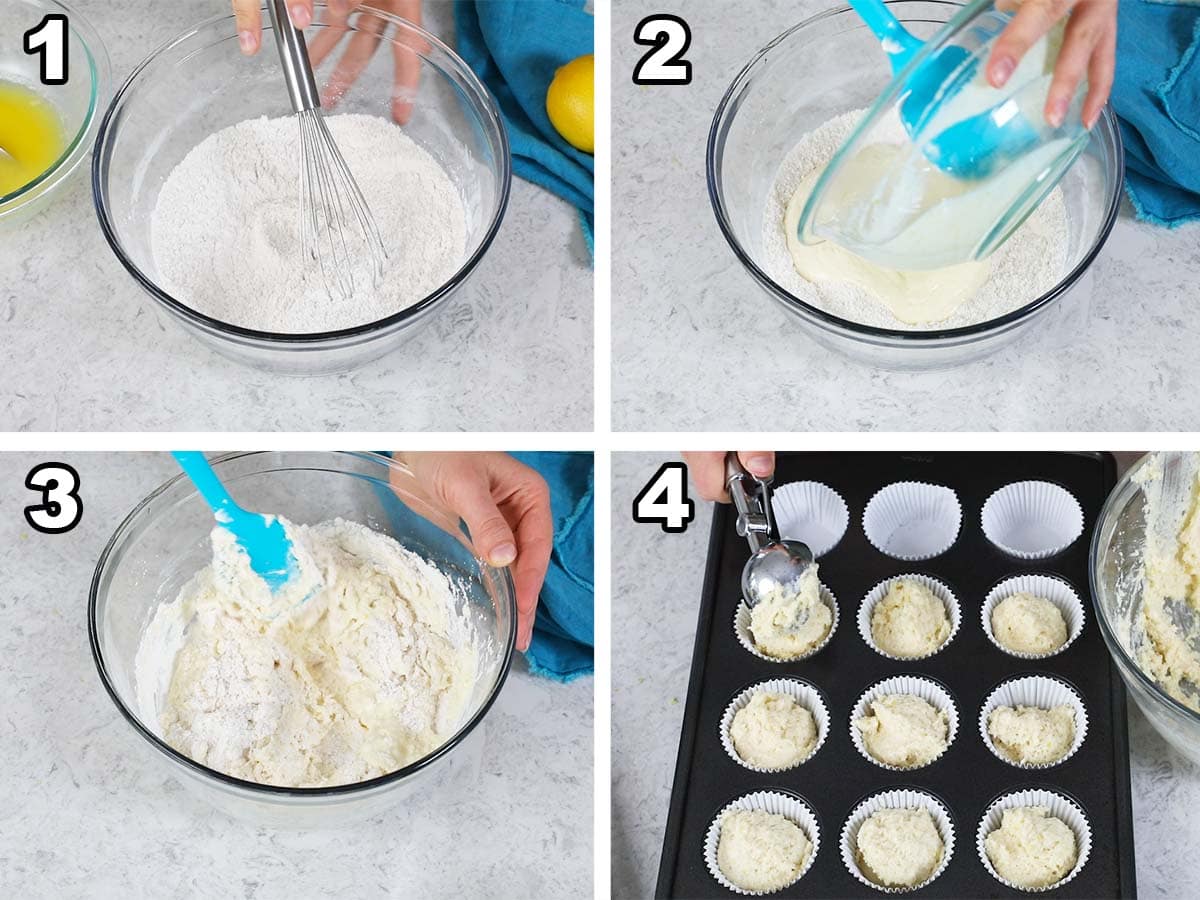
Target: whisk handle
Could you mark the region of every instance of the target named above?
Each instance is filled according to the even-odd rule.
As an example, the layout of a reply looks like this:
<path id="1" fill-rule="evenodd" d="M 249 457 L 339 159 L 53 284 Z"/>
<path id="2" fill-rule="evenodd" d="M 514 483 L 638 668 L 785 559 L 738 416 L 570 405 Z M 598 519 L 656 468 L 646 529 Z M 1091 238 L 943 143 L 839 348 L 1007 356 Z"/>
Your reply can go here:
<path id="1" fill-rule="evenodd" d="M 289 18 L 284 0 L 268 0 L 268 10 L 290 98 L 294 112 L 300 112 L 320 108 L 321 104 L 304 37 Z"/>

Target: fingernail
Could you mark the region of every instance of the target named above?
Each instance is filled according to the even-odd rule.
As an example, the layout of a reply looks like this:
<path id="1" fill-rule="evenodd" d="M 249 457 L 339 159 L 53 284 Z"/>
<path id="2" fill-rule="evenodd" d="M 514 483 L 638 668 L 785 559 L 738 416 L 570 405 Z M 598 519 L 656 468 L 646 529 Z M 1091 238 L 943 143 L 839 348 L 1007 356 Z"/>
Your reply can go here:
<path id="1" fill-rule="evenodd" d="M 255 35 L 251 31 L 245 30 L 239 32 L 239 42 L 241 50 L 244 54 L 251 54 L 255 51 L 256 45 Z"/>
<path id="2" fill-rule="evenodd" d="M 1091 131 L 1096 126 L 1101 116 L 1101 111 L 1094 112 L 1085 123 L 1086 130 Z"/>
<path id="3" fill-rule="evenodd" d="M 1065 119 L 1068 109 L 1068 102 L 1063 99 L 1057 99 L 1051 103 L 1047 115 L 1047 121 L 1055 128 L 1061 127 Z"/>
<path id="4" fill-rule="evenodd" d="M 490 563 L 494 566 L 506 566 L 510 564 L 515 560 L 517 553 L 517 548 L 512 543 L 506 543 L 494 548 L 490 555 Z"/>
<path id="5" fill-rule="evenodd" d="M 303 6 L 298 4 L 291 7 L 291 17 L 294 25 L 298 28 L 302 29 L 307 27 L 311 22 L 311 16 L 308 10 Z"/>
<path id="6" fill-rule="evenodd" d="M 1002 57 L 996 60 L 992 67 L 991 74 L 994 86 L 999 87 L 1003 86 L 1009 79 L 1015 69 L 1016 63 L 1011 57 Z"/>
<path id="7" fill-rule="evenodd" d="M 772 467 L 772 459 L 770 455 L 764 454 L 750 456 L 746 463 L 747 469 L 755 476 L 763 477 L 770 474 Z"/>

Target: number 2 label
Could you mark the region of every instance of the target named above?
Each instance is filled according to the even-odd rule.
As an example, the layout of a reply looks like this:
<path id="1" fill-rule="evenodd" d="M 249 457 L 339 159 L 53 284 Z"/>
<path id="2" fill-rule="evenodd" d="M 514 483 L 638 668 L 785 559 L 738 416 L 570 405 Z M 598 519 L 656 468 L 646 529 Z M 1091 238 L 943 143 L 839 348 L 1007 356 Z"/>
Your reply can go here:
<path id="1" fill-rule="evenodd" d="M 68 79 L 68 47 L 67 38 L 68 20 L 65 14 L 46 14 L 38 25 L 24 33 L 24 50 L 26 54 L 40 54 L 40 81 L 46 85 L 65 85 Z"/>
<path id="2" fill-rule="evenodd" d="M 633 83 L 640 85 L 665 85 L 690 84 L 692 79 L 692 63 L 682 58 L 692 43 L 690 28 L 682 18 L 669 14 L 656 14 L 642 19 L 635 28 L 634 43 L 654 47 L 634 66 Z"/>

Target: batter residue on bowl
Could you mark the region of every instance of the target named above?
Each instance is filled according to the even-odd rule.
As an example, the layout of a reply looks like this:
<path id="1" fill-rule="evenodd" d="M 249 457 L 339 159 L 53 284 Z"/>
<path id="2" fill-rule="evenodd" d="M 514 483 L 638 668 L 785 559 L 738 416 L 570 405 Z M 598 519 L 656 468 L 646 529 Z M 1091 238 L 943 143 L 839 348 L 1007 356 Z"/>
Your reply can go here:
<path id="1" fill-rule="evenodd" d="M 134 664 L 140 715 L 170 745 L 196 762 L 247 781 L 293 787 L 319 787 L 355 783 L 395 771 L 442 746 L 459 728 L 473 691 L 478 657 L 474 631 L 457 608 L 452 584 L 442 572 L 386 535 L 337 518 L 311 527 L 283 522 L 297 552 L 303 595 L 316 588 L 309 598 L 280 610 L 271 606 L 269 591 L 229 532 L 219 527 L 213 533 L 214 560 L 188 581 L 174 601 L 159 606 L 142 637 Z"/>
<path id="2" fill-rule="evenodd" d="M 151 246 L 161 286 L 182 304 L 222 322 L 249 329 L 286 334 L 314 333 L 351 328 L 382 320 L 418 302 L 446 283 L 465 261 L 467 233 L 465 202 L 444 167 L 393 123 L 377 116 L 349 114 L 326 116 L 326 122 L 364 196 L 379 230 L 387 257 L 381 283 L 373 288 L 365 276 L 350 302 L 331 298 L 319 265 L 302 253 L 298 124 L 294 117 L 251 119 L 223 129 L 205 138 L 177 165 L 161 188 L 151 221 Z"/>

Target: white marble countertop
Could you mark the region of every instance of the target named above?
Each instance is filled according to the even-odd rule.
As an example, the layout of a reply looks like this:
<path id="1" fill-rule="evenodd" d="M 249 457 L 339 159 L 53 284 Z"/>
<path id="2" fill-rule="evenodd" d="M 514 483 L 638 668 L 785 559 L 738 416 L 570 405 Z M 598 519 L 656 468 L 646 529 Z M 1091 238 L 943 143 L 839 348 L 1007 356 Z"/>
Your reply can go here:
<path id="1" fill-rule="evenodd" d="M 1200 278 L 1200 226 L 1170 232 L 1134 222 L 1127 206 L 1096 264 L 1090 313 L 1064 349 L 1038 331 L 986 361 L 944 373 L 907 375 L 869 368 L 832 353 L 809 339 L 795 317 L 769 298 L 739 263 L 717 228 L 705 181 L 705 146 L 715 108 L 734 77 L 758 50 L 797 21 L 836 5 L 832 0 L 759 0 L 736 11 L 724 0 L 690 0 L 674 9 L 692 25 L 690 86 L 634 86 L 629 75 L 645 49 L 631 40 L 636 22 L 652 11 L 642 2 L 615 0 L 613 8 L 613 423 L 616 430 L 683 431 L 1028 430 L 1169 431 L 1200 413 L 1200 395 L 1186 388 L 1200 379 L 1200 319 L 1195 314 L 1195 285 Z M 749 366 L 774 390 L 769 421 L 750 405 L 727 398 Z M 774 357 L 763 354 L 764 338 L 780 351 Z"/>
<path id="2" fill-rule="evenodd" d="M 41 215 L 0 235 L 0 332 L 5 346 L 6 378 L 0 397 L 0 430 L 258 431 L 375 430 L 500 431 L 591 430 L 593 305 L 592 274 L 574 208 L 543 190 L 514 177 L 510 205 L 496 240 L 466 286 L 397 352 L 346 375 L 298 379 L 269 374 L 228 361 L 198 343 L 161 313 L 120 265 L 101 234 L 92 205 L 89 157 L 56 201 Z M 176 0 L 167 15 L 149 0 L 79 0 L 78 9 L 90 19 L 108 46 L 115 89 L 147 54 L 191 24 L 229 11 L 228 0 Z M 425 0 L 427 27 L 453 45 L 453 18 L 446 0 Z"/>
<path id="3" fill-rule="evenodd" d="M 478 782 L 455 789 L 454 804 L 418 794 L 376 819 L 343 829 L 304 832 L 255 827 L 227 818 L 183 789 L 144 740 L 125 722 L 100 684 L 88 644 L 85 605 L 96 559 L 119 522 L 148 492 L 176 471 L 165 454 L 56 454 L 50 458 L 72 464 L 81 475 L 85 514 L 74 531 L 58 537 L 29 529 L 20 511 L 36 497 L 22 487 L 28 469 L 47 456 L 0 454 L 0 697 L 0 896 L 38 898 L 101 897 L 240 897 L 257 899 L 307 897 L 591 897 L 593 865 L 593 681 L 587 678 L 564 686 L 530 675 L 519 660 L 488 716 Z"/>
<path id="4" fill-rule="evenodd" d="M 697 516 L 684 535 L 666 535 L 656 526 L 635 524 L 625 515 L 617 515 L 612 532 L 613 653 L 612 668 L 612 894 L 619 898 L 652 896 L 655 886 L 687 690 L 713 505 L 697 500 Z M 1129 714 L 1134 822 L 1139 896 L 1171 898 L 1195 896 L 1200 890 L 1193 850 L 1200 845 L 1200 820 L 1194 814 L 1200 803 L 1200 769 L 1172 751 L 1131 704 Z M 618 453 L 613 460 L 613 510 L 628 510 L 633 497 L 666 458 L 660 454 Z"/>

